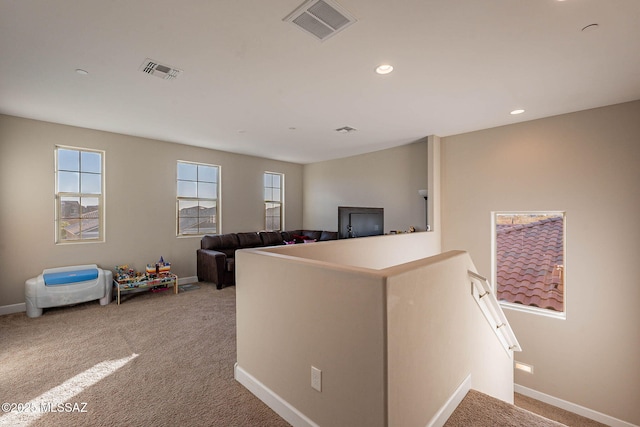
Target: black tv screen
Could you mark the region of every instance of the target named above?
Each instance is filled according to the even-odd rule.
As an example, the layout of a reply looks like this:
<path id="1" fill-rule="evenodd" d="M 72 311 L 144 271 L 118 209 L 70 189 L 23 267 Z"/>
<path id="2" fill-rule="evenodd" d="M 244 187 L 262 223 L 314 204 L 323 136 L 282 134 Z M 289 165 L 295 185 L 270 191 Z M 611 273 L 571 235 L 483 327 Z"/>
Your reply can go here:
<path id="1" fill-rule="evenodd" d="M 339 232 L 339 239 L 371 236 L 384 234 L 384 212 L 383 208 L 353 207 L 339 207 L 339 216 L 338 220 Z"/>

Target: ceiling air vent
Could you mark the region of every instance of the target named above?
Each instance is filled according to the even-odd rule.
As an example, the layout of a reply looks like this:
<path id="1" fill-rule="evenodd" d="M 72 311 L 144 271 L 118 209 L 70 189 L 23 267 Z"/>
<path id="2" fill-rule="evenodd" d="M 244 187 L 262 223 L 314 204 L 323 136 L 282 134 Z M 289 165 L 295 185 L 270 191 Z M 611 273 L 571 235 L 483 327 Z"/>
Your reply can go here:
<path id="1" fill-rule="evenodd" d="M 349 126 L 345 126 L 334 130 L 340 133 L 351 133 L 356 131 L 358 130 L 354 128 Z"/>
<path id="2" fill-rule="evenodd" d="M 344 9 L 336 3 L 330 0 L 307 0 L 293 12 L 283 19 L 283 21 L 293 23 L 299 28 L 312 35 L 322 42 L 358 21 Z"/>
<path id="3" fill-rule="evenodd" d="M 161 64 L 156 61 L 147 58 L 139 68 L 144 73 L 158 77 L 167 80 L 172 80 L 178 77 L 178 76 L 182 71 L 166 65 Z"/>

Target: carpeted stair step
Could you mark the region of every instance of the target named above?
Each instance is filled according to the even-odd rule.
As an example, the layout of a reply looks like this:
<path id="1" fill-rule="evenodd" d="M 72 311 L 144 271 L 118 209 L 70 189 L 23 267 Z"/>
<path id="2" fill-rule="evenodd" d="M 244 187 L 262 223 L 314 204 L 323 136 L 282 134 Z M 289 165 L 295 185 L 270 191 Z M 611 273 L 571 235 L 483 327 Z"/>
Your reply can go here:
<path id="1" fill-rule="evenodd" d="M 445 424 L 444 427 L 524 427 L 567 427 L 566 425 L 553 421 L 490 396 L 475 390 L 470 390 Z"/>

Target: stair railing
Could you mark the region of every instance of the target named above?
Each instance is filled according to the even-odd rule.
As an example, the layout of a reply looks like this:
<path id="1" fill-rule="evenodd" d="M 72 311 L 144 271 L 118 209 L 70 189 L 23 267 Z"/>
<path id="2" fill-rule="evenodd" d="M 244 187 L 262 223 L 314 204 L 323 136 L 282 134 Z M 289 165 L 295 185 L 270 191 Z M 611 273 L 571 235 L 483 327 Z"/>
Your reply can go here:
<path id="1" fill-rule="evenodd" d="M 492 291 L 492 287 L 486 278 L 468 269 L 468 273 L 471 279 L 471 293 L 478 304 L 481 310 L 507 352 L 511 355 L 513 351 L 523 351 L 496 297 Z"/>

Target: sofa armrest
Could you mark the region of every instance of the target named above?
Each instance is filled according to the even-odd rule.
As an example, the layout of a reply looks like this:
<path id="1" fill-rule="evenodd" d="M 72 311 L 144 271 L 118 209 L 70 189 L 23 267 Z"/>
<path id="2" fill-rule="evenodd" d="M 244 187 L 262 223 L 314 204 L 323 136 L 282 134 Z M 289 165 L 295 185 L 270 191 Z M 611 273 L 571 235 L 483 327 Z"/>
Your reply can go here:
<path id="1" fill-rule="evenodd" d="M 222 252 L 208 249 L 197 249 L 197 275 L 199 281 L 205 281 L 214 283 L 218 289 L 222 288 L 225 276 L 226 255 Z"/>

